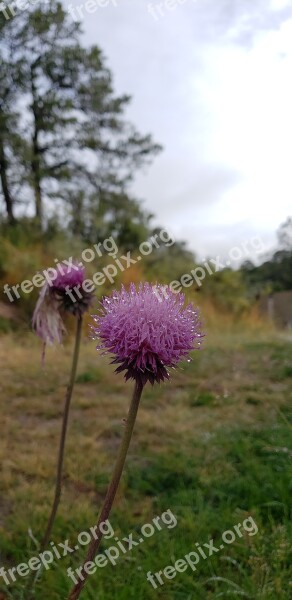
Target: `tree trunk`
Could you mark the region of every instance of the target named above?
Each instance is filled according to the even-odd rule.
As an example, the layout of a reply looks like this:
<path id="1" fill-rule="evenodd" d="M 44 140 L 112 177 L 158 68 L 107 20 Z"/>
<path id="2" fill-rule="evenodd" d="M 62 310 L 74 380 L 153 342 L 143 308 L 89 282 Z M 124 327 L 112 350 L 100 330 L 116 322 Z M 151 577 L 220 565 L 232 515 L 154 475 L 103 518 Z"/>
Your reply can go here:
<path id="1" fill-rule="evenodd" d="M 34 119 L 34 131 L 32 139 L 32 150 L 33 154 L 31 164 L 35 202 L 35 213 L 36 219 L 41 229 L 42 229 L 43 219 L 43 208 L 41 182 L 41 166 L 39 142 L 39 114 L 37 93 L 35 81 L 35 70 L 38 63 L 38 58 L 31 68 L 31 82 L 32 104 L 32 111 Z"/>
<path id="2" fill-rule="evenodd" d="M 7 174 L 7 166 L 8 168 L 7 160 L 5 154 L 4 141 L 0 134 L 0 175 L 2 190 L 6 207 L 7 215 L 9 224 L 12 225 L 15 223 L 15 218 L 13 212 L 13 201 L 10 193 Z"/>
<path id="3" fill-rule="evenodd" d="M 41 228 L 43 220 L 42 199 L 41 181 L 40 172 L 40 159 L 38 143 L 37 131 L 36 129 L 32 140 L 33 148 L 33 154 L 31 166 L 32 170 L 33 178 L 33 182 L 35 201 L 35 213 L 36 219 Z"/>

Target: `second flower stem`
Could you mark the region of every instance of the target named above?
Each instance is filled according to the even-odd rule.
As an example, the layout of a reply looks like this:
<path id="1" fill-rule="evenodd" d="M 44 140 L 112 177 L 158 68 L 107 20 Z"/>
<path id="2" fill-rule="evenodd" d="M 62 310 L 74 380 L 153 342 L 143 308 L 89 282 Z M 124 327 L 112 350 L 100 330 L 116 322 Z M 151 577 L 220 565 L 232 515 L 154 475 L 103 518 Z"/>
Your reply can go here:
<path id="1" fill-rule="evenodd" d="M 101 542 L 102 534 L 100 531 L 100 524 L 108 519 L 117 491 L 123 470 L 132 435 L 144 385 L 140 382 L 136 381 L 133 395 L 129 410 L 124 432 L 115 465 L 113 473 L 101 511 L 100 515 L 97 522 L 96 529 L 99 533 L 97 539 L 93 539 L 90 545 L 87 556 L 80 573 L 80 578 L 78 582 L 71 591 L 68 600 L 77 600 L 86 582 L 88 575 L 83 566 L 94 559 Z"/>
<path id="2" fill-rule="evenodd" d="M 50 516 L 45 533 L 40 545 L 40 550 L 41 552 L 46 549 L 50 538 L 57 512 L 60 501 L 62 489 L 63 466 L 64 462 L 64 455 L 69 414 L 72 395 L 75 382 L 78 362 L 82 327 L 82 316 L 77 318 L 77 323 L 74 352 L 73 356 L 72 365 L 69 383 L 67 390 L 63 415 L 62 428 L 59 447 L 55 492 L 54 500 Z"/>

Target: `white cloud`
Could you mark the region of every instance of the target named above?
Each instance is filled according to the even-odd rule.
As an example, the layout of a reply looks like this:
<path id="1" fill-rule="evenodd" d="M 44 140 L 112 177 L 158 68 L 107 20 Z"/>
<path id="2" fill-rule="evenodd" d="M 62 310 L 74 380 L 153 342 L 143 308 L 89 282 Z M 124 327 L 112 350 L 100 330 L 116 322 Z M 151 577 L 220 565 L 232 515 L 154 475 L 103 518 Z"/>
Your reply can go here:
<path id="1" fill-rule="evenodd" d="M 289 6 L 291 6 L 291 0 L 271 0 L 271 4 L 270 5 L 273 10 L 281 10 Z"/>
<path id="2" fill-rule="evenodd" d="M 282 0 L 254 0 L 248 3 L 240 0 L 199 0 L 195 3 L 185 2 L 156 22 L 147 12 L 147 1 L 119 0 L 118 5 L 100 9 L 93 15 L 87 15 L 84 22 L 86 42 L 101 44 L 112 70 L 117 91 L 133 94 L 133 102 L 128 114 L 142 132 L 151 131 L 156 139 L 165 146 L 164 152 L 147 172 L 138 176 L 134 188 L 138 196 L 145 199 L 145 208 L 157 214 L 157 222 L 170 226 L 202 254 L 230 247 L 231 240 L 260 232 L 268 240 L 274 240 L 274 231 L 291 211 L 292 183 L 291 169 L 292 143 L 292 21 L 289 2 Z"/>
<path id="3" fill-rule="evenodd" d="M 203 96 L 212 116 L 212 126 L 208 133 L 209 143 L 209 155 L 216 164 L 228 165 L 242 174 L 242 181 L 234 189 L 226 191 L 223 199 L 219 200 L 217 208 L 218 226 L 223 219 L 228 224 L 250 214 L 250 220 L 259 225 L 264 222 L 268 228 L 277 227 L 280 221 L 291 211 L 292 183 L 291 157 L 292 153 L 292 83 L 290 75 L 292 67 L 292 19 L 277 32 L 262 34 L 253 49 L 248 52 L 240 48 L 229 47 L 223 48 L 209 48 L 206 58 L 208 74 L 200 83 L 200 92 Z"/>

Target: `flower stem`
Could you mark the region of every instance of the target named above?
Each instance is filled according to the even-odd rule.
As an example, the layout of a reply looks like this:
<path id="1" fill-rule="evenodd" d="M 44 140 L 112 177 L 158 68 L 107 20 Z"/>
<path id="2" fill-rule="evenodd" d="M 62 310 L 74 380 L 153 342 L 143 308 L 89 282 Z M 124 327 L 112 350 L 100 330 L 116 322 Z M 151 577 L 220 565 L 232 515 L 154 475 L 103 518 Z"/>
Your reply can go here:
<path id="1" fill-rule="evenodd" d="M 50 538 L 60 501 L 62 489 L 63 466 L 64 462 L 64 455 L 68 422 L 69 413 L 72 395 L 75 382 L 78 362 L 82 328 L 82 316 L 77 318 L 77 323 L 74 352 L 73 357 L 70 378 L 65 399 L 64 411 L 63 415 L 62 428 L 60 440 L 57 466 L 57 470 L 54 500 L 50 516 L 45 533 L 40 545 L 40 552 L 46 549 L 48 543 Z"/>
<path id="2" fill-rule="evenodd" d="M 51 535 L 61 497 L 64 457 L 65 446 L 68 423 L 69 413 L 72 395 L 75 382 L 79 355 L 82 327 L 82 316 L 78 316 L 77 322 L 74 351 L 69 382 L 67 389 L 64 408 L 60 441 L 59 448 L 55 489 L 55 494 L 50 516 L 47 525 L 45 533 L 40 544 L 39 551 L 42 552 L 46 549 Z M 29 599 L 30 600 L 34 590 L 34 586 L 40 571 L 36 571 L 36 576 L 33 572 L 31 577 L 29 577 L 25 589 L 30 594 Z"/>
<path id="3" fill-rule="evenodd" d="M 86 582 L 88 575 L 83 566 L 88 562 L 94 560 L 102 539 L 102 534 L 100 531 L 100 524 L 108 519 L 116 494 L 123 470 L 133 431 L 141 397 L 144 385 L 140 382 L 136 381 L 134 390 L 122 439 L 111 480 L 107 492 L 97 523 L 96 529 L 99 533 L 97 539 L 93 539 L 91 543 L 77 583 L 72 589 L 70 594 L 67 600 L 77 600 Z"/>

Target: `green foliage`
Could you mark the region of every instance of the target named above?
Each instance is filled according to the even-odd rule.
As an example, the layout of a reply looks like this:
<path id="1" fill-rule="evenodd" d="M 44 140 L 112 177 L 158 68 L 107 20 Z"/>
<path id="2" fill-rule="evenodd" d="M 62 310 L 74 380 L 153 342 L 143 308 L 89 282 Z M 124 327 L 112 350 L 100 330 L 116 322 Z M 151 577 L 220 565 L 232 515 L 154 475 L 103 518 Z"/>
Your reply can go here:
<path id="1" fill-rule="evenodd" d="M 292 236 L 291 232 L 292 224 L 292 219 L 288 218 L 280 227 L 278 231 L 279 248 L 274 253 L 269 260 L 267 260 L 257 267 L 252 262 L 248 261 L 243 264 L 241 269 L 244 281 L 249 290 L 249 294 L 254 297 L 258 297 L 263 294 L 288 290 L 292 290 Z"/>
<path id="2" fill-rule="evenodd" d="M 225 268 L 211 276 L 207 275 L 203 282 L 201 290 L 202 295 L 213 299 L 214 304 L 224 311 L 229 311 L 236 316 L 240 316 L 248 309 L 250 305 L 244 280 L 240 271 L 234 271 L 228 268 Z"/>
<path id="3" fill-rule="evenodd" d="M 85 371 L 79 374 L 76 379 L 76 383 L 84 384 L 89 383 L 98 383 L 102 380 L 102 376 L 98 368 L 95 369 L 93 369 Z"/>
<path id="4" fill-rule="evenodd" d="M 131 238 L 131 246 L 140 236 L 139 227 L 143 228 L 145 217 L 143 211 L 127 193 L 127 186 L 137 170 L 149 162 L 160 149 L 153 141 L 150 135 L 141 135 L 123 117 L 130 99 L 128 95 L 118 96 L 114 94 L 112 77 L 100 48 L 96 46 L 86 48 L 81 44 L 81 27 L 72 20 L 59 1 L 50 0 L 43 5 L 28 8 L 3 25 L 4 35 L 0 45 L 0 54 L 3 61 L 0 79 L 0 138 L 1 190 L 6 203 L 7 217 L 17 201 L 29 207 L 34 196 L 36 223 L 48 226 L 50 200 L 55 202 L 55 212 L 64 222 L 64 209 L 68 215 L 67 223 L 73 234 L 95 242 L 110 227 L 119 229 L 117 236 Z M 22 105 L 22 116 L 15 112 L 13 107 Z M 21 180 L 21 186 L 17 190 L 16 182 Z M 15 218 L 11 212 L 9 223 Z M 132 214 L 134 222 L 131 230 Z"/>
<path id="5" fill-rule="evenodd" d="M 258 295 L 264 292 L 269 293 L 283 291 L 292 289 L 292 251 L 282 250 L 278 250 L 269 261 L 265 261 L 262 265 L 256 267 L 250 263 L 243 265 L 242 272 L 244 280 L 254 295 Z"/>
<path id="6" fill-rule="evenodd" d="M 213 405 L 216 400 L 214 394 L 208 391 L 202 391 L 196 394 L 192 393 L 190 395 L 190 405 L 193 406 L 208 406 Z"/>
<path id="7" fill-rule="evenodd" d="M 13 328 L 11 322 L 8 320 L 0 316 L 0 333 L 3 334 L 11 332 Z"/>
<path id="8" fill-rule="evenodd" d="M 193 253 L 187 249 L 185 242 L 179 240 L 175 241 L 165 229 L 165 237 L 166 243 L 160 243 L 160 248 L 153 248 L 153 252 L 145 260 L 147 273 L 152 280 L 156 280 L 165 283 L 169 283 L 174 280 L 180 279 L 183 274 L 188 273 L 195 267 L 195 257 Z M 152 236 L 158 235 L 163 228 L 155 228 L 151 233 Z"/>

